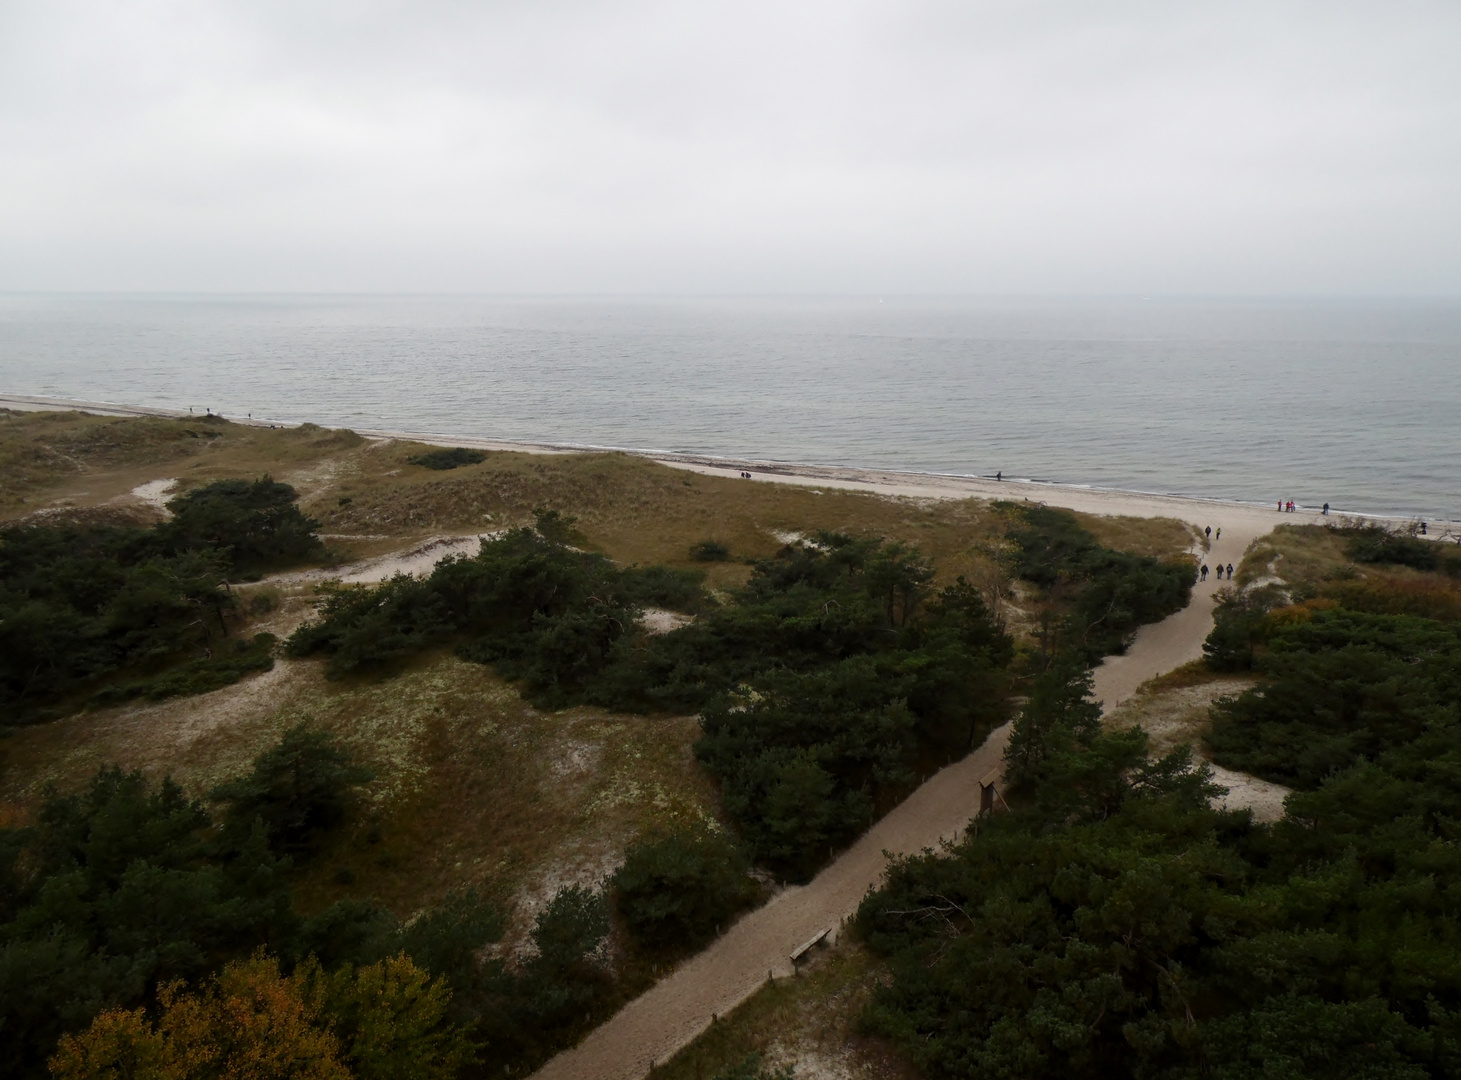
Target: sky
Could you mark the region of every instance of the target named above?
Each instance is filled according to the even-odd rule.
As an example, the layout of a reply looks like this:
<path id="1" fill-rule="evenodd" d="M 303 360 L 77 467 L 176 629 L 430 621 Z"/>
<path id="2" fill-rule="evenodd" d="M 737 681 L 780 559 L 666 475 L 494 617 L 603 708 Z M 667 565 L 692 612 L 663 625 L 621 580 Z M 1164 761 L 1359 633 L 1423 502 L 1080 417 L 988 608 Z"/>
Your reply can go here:
<path id="1" fill-rule="evenodd" d="M 0 0 L 0 290 L 861 294 L 1461 295 L 1461 2 L 1199 2 L 1044 0 L 694 2 L 690 0 L 245 0 Z"/>

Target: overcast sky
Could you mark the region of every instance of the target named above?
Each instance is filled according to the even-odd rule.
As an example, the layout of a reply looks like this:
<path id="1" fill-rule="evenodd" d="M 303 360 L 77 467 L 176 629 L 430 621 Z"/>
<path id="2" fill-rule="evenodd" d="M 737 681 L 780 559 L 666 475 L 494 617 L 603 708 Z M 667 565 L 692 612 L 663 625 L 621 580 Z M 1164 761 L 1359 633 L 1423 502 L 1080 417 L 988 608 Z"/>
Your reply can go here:
<path id="1" fill-rule="evenodd" d="M 1461 1 L 1282 3 L 1057 0 L 838 2 L 303 0 L 0 0 L 0 289 L 483 291 L 487 292 L 1461 294 Z"/>

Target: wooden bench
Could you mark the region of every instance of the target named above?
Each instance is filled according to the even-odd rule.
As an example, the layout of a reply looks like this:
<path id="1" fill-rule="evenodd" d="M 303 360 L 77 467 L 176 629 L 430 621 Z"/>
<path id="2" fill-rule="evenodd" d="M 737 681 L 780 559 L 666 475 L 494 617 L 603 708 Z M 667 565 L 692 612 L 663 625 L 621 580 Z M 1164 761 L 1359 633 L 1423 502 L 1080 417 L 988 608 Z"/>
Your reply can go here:
<path id="1" fill-rule="evenodd" d="M 790 953 L 790 959 L 794 965 L 798 962 L 814 947 L 826 939 L 835 926 L 829 925 Z"/>

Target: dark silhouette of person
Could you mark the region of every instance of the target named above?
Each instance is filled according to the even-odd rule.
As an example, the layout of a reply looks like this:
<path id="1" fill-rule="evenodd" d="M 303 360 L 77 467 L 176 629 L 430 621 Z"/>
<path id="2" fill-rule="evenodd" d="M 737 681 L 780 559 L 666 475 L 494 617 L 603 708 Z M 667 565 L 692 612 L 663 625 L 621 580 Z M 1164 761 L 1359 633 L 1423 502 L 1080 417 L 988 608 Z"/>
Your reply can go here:
<path id="1" fill-rule="evenodd" d="M 1210 539 L 1212 535 L 1212 527 L 1208 525 L 1205 529 L 1205 535 Z"/>
<path id="2" fill-rule="evenodd" d="M 1209 572 L 1209 568 L 1206 564 L 1202 564 L 1200 570 L 1201 578 L 1202 582 L 1206 580 Z"/>
<path id="3" fill-rule="evenodd" d="M 1328 502 L 1324 502 L 1322 509 L 1322 514 L 1327 516 L 1330 508 L 1330 504 Z"/>
<path id="4" fill-rule="evenodd" d="M 1002 471 L 997 471 L 996 476 L 996 481 L 1002 481 Z"/>
<path id="5" fill-rule="evenodd" d="M 1419 529 L 1421 536 L 1427 535 L 1427 524 L 1425 521 L 1421 521 Z"/>
<path id="6" fill-rule="evenodd" d="M 1226 568 L 1227 574 L 1227 578 L 1230 582 L 1232 579 L 1234 570 L 1233 566 L 1230 562 Z"/>

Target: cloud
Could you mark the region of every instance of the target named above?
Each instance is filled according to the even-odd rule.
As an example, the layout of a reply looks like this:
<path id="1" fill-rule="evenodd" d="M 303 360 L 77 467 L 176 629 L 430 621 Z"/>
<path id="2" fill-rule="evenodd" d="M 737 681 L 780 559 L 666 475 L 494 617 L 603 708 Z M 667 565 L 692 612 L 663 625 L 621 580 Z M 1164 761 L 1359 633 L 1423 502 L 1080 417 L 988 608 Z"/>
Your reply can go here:
<path id="1" fill-rule="evenodd" d="M 752 292 L 988 292 L 1453 293 L 1461 289 L 1461 66 L 1453 63 L 1461 12 L 1453 3 L 1196 4 L 1051 2 L 727 3 L 168 3 L 0 3 L 0 288 Z"/>

